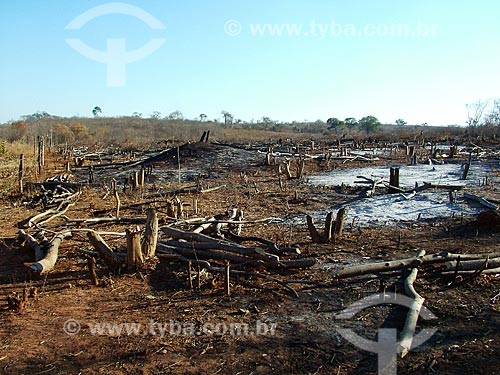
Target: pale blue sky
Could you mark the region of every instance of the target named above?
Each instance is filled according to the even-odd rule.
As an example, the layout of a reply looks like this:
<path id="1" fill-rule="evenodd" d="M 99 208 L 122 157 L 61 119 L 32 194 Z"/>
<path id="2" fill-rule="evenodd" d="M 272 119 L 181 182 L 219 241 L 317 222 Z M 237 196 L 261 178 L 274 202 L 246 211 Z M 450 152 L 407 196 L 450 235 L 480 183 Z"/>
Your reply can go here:
<path id="1" fill-rule="evenodd" d="M 181 110 L 188 119 L 205 112 L 212 120 L 225 110 L 246 121 L 267 116 L 282 121 L 374 116 L 389 124 L 400 117 L 413 124 L 464 124 L 467 117 L 465 104 L 481 99 L 500 97 L 500 27 L 498 21 L 500 2 L 495 0 L 457 1 L 442 0 L 402 1 L 267 0 L 241 1 L 164 0 L 124 1 L 149 13 L 166 26 L 164 30 L 154 30 L 132 15 L 113 14 L 95 18 L 78 30 L 64 29 L 74 18 L 91 8 L 112 2 L 96 0 L 0 1 L 0 83 L 0 121 L 4 122 L 39 110 L 63 116 L 92 116 L 91 109 L 98 104 L 106 116 L 125 115 L 140 112 L 147 116 L 158 110 L 164 116 L 176 110 Z M 122 87 L 107 86 L 106 65 L 84 57 L 64 42 L 68 38 L 77 38 L 92 48 L 105 51 L 107 38 L 125 38 L 127 51 L 140 48 L 153 38 L 165 38 L 165 43 L 155 52 L 140 60 L 126 65 L 125 81 Z M 413 36 L 386 36 L 377 34 L 394 24 L 406 24 Z M 300 33 L 284 29 L 281 36 L 271 36 L 265 24 L 287 25 Z M 419 23 L 421 32 L 434 26 L 435 32 L 417 36 Z M 264 27 L 264 35 L 257 35 L 256 27 Z M 349 35 L 338 35 L 339 27 Z M 351 24 L 356 27 L 355 35 L 348 34 L 353 30 Z"/>

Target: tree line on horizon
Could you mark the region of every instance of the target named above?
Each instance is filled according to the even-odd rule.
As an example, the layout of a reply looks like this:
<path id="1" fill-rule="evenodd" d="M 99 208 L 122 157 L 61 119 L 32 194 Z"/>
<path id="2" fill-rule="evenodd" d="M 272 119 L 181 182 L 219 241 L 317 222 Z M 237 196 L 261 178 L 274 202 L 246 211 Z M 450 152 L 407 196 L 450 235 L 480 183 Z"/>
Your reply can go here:
<path id="1" fill-rule="evenodd" d="M 119 116 L 109 117 L 103 116 L 104 111 L 99 105 L 91 109 L 92 117 L 63 117 L 54 115 L 41 111 L 28 115 L 21 116 L 20 120 L 12 121 L 0 126 L 0 139 L 11 141 L 19 141 L 30 136 L 43 135 L 50 135 L 51 139 L 57 144 L 68 142 L 87 142 L 132 141 L 137 138 L 144 139 L 157 139 L 158 135 L 180 139 L 196 139 L 199 135 L 200 129 L 205 128 L 212 130 L 213 134 L 222 129 L 243 129 L 281 132 L 322 134 L 343 137 L 363 134 L 368 135 L 375 134 L 383 129 L 387 133 L 389 125 L 401 130 L 411 128 L 404 119 L 398 119 L 392 124 L 382 124 L 375 116 L 369 115 L 358 120 L 352 117 L 341 120 L 332 116 L 328 120 L 280 122 L 265 116 L 256 121 L 247 122 L 237 118 L 226 110 L 221 111 L 221 117 L 210 120 L 206 114 L 202 113 L 194 119 L 186 119 L 180 110 L 174 111 L 166 116 L 162 116 L 161 112 L 155 111 L 147 118 L 137 111 L 128 116 Z M 500 98 L 490 101 L 480 101 L 466 106 L 469 114 L 467 124 L 469 128 L 500 126 Z M 426 123 L 412 127 L 429 127 Z"/>

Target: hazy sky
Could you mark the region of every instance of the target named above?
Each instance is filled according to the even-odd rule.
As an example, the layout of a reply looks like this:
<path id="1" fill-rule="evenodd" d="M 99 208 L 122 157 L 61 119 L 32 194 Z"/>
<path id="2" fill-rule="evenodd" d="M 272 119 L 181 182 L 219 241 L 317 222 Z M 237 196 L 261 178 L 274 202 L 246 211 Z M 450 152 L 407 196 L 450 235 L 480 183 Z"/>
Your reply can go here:
<path id="1" fill-rule="evenodd" d="M 158 110 L 164 116 L 178 109 L 189 119 L 204 113 L 211 119 L 221 117 L 220 111 L 226 110 L 245 121 L 266 116 L 282 121 L 373 116 L 388 124 L 401 117 L 411 124 L 464 124 L 467 118 L 465 104 L 481 99 L 500 97 L 500 25 L 498 21 L 500 2 L 496 0 L 457 1 L 439 0 L 401 1 L 294 0 L 284 1 L 153 0 L 116 2 L 92 0 L 8 0 L 0 2 L 0 122 L 38 111 L 65 116 L 92 116 L 92 108 L 99 105 L 106 116 L 127 115 L 140 111 L 145 117 Z"/>

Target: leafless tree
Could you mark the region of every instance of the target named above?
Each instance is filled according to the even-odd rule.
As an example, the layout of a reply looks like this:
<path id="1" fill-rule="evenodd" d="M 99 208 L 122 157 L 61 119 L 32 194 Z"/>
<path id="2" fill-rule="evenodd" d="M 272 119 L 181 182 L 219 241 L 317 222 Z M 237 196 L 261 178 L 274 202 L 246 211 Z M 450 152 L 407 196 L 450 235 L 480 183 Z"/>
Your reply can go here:
<path id="1" fill-rule="evenodd" d="M 469 104 L 466 105 L 466 106 L 468 114 L 468 118 L 467 122 L 468 126 L 473 127 L 480 125 L 484 112 L 490 101 L 491 100 L 477 100 L 479 101 Z"/>

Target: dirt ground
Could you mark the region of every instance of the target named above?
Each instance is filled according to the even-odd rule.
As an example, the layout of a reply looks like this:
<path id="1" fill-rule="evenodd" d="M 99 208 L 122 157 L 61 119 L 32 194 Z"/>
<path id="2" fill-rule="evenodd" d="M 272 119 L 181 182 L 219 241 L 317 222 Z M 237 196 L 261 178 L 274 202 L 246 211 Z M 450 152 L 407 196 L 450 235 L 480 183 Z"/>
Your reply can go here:
<path id="1" fill-rule="evenodd" d="M 276 283 L 245 276 L 232 278 L 230 297 L 225 295 L 222 276 L 209 274 L 202 276 L 199 289 L 189 290 L 185 266 L 151 259 L 137 272 L 113 275 L 98 260 L 97 269 L 100 286 L 91 286 L 86 258 L 78 249 L 93 250 L 85 235 L 77 235 L 63 242 L 55 269 L 45 276 L 36 278 L 29 274 L 25 264 L 33 261 L 33 254 L 21 247 L 16 237 L 17 223 L 39 212 L 41 208 L 23 204 L 19 195 L 3 199 L 0 211 L 2 236 L 0 246 L 0 374 L 377 374 L 377 355 L 358 348 L 341 337 L 337 329 L 347 326 L 368 340 L 376 340 L 379 327 L 402 328 L 407 311 L 386 305 L 364 309 L 347 322 L 336 319 L 336 314 L 363 297 L 399 286 L 400 274 L 374 275 L 335 281 L 331 271 L 343 265 L 411 257 L 423 249 L 429 254 L 445 251 L 462 254 L 499 252 L 499 227 L 477 224 L 475 217 L 437 219 L 392 226 L 358 228 L 347 225 L 342 239 L 330 244 L 313 244 L 305 225 L 282 222 L 243 225 L 242 235 L 255 235 L 275 241 L 279 246 L 298 245 L 302 254 L 286 257 L 316 259 L 319 263 L 312 268 L 295 270 L 258 270 L 285 281 L 302 280 L 288 284 L 298 292 L 298 299 Z M 396 362 L 400 374 L 500 374 L 500 297 L 500 276 L 485 275 L 452 283 L 452 276 L 441 275 L 441 264 L 421 268 L 414 288 L 425 298 L 424 306 L 436 316 L 435 321 L 419 319 L 417 330 L 432 328 L 437 330 L 428 341 Z M 217 175 L 205 181 L 206 187 L 226 186 L 213 192 L 181 195 L 181 199 L 189 204 L 197 197 L 201 216 L 210 217 L 236 206 L 244 210 L 246 220 L 295 217 L 341 203 L 359 194 L 356 189 L 322 188 L 291 180 L 280 190 L 275 167 L 235 164 L 225 168 L 211 159 L 208 165 L 217 165 Z M 111 216 L 114 207 L 113 198 L 98 188 L 84 188 L 81 198 L 66 214 L 71 217 Z M 143 191 L 121 193 L 124 217 L 144 217 L 147 206 L 126 207 L 149 199 L 146 195 L 180 186 L 172 181 L 168 186 L 152 183 Z M 8 296 L 21 294 L 30 289 L 27 305 L 20 312 L 8 308 Z M 92 229 L 107 231 L 124 231 L 127 225 L 107 224 Z M 500 198 L 497 187 L 491 185 L 482 191 L 491 198 Z M 125 248 L 124 238 L 109 242 L 116 248 Z M 319 166 L 313 164 L 305 166 L 307 173 L 317 173 Z M 51 161 L 57 169 L 62 163 L 55 155 Z M 186 216 L 193 217 L 192 206 L 186 205 Z"/>

